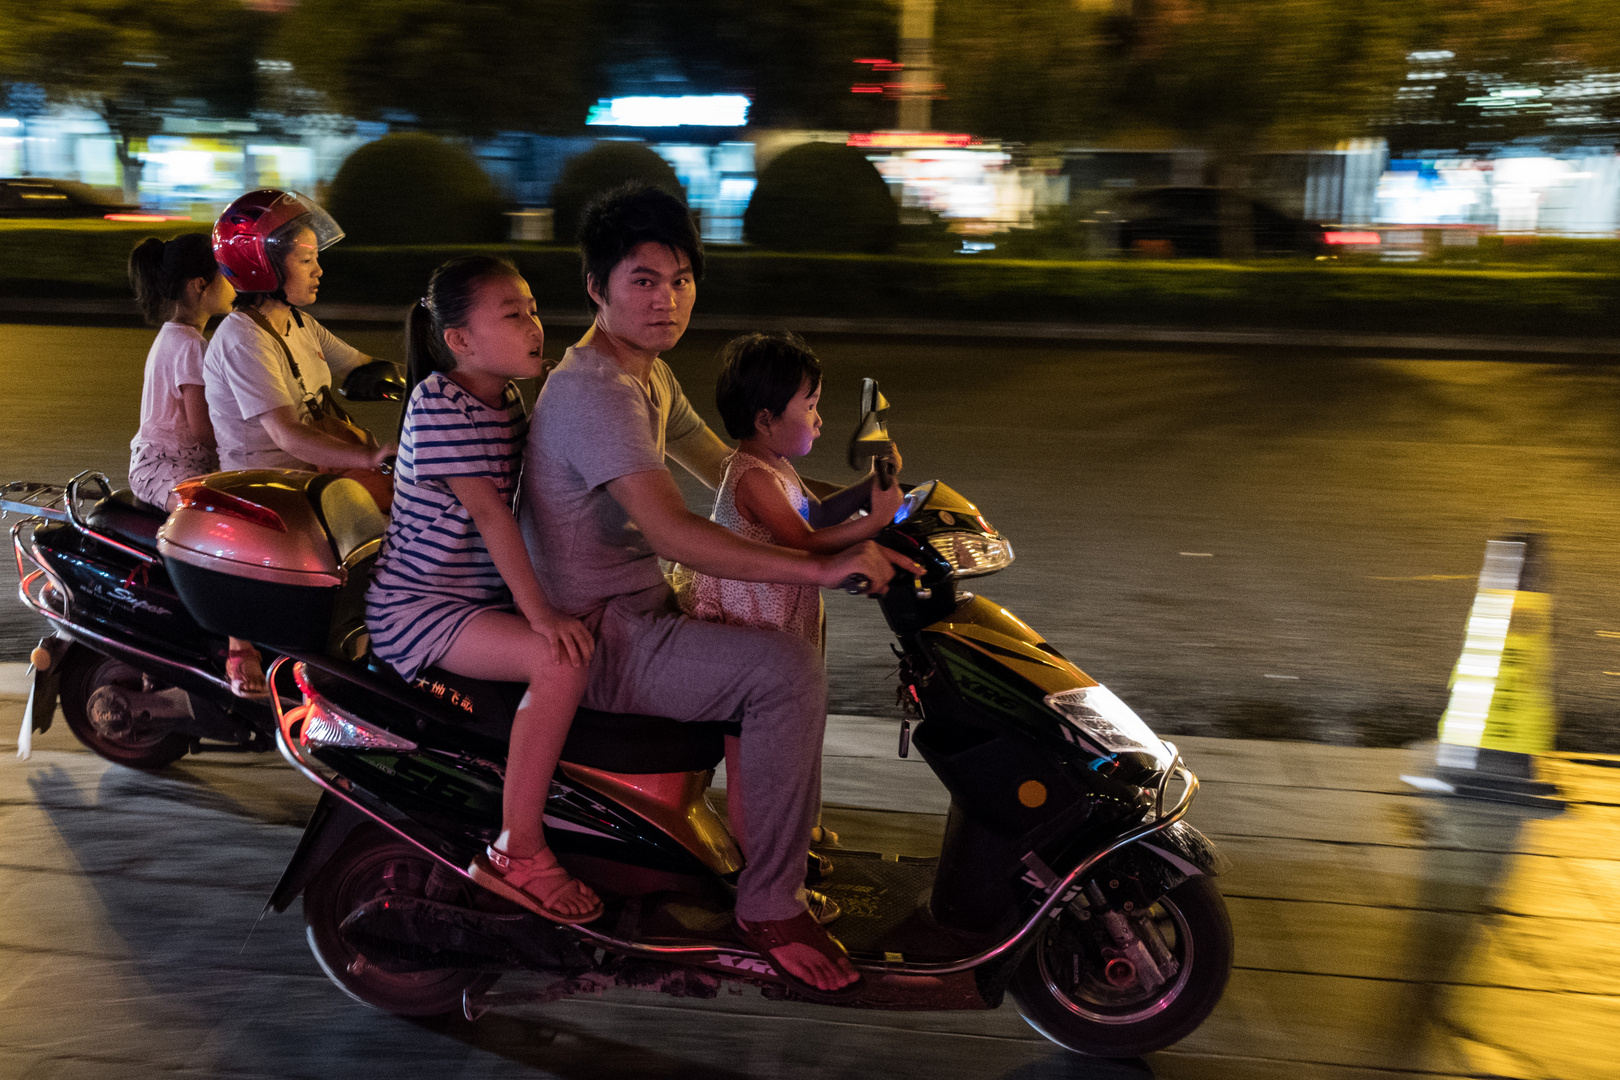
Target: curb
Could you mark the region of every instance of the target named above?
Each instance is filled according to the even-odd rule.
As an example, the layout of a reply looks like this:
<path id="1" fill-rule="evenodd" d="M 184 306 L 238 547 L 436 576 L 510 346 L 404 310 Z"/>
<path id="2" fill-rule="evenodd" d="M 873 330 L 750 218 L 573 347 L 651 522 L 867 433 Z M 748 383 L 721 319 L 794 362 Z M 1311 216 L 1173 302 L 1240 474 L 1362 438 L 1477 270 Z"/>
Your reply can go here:
<path id="1" fill-rule="evenodd" d="M 694 316 L 690 328 L 709 331 L 792 330 L 803 333 L 864 336 L 1025 340 L 1102 344 L 1248 347 L 1530 356 L 1561 356 L 1620 360 L 1620 338 L 1577 338 L 1316 331 L 1240 327 L 1209 330 L 1162 326 L 999 322 L 932 319 L 881 319 L 726 315 Z M 133 301 L 121 299 L 63 299 L 0 297 L 0 315 L 136 317 Z M 309 310 L 324 322 L 398 325 L 403 320 L 404 305 L 316 304 Z M 563 326 L 586 326 L 592 315 L 579 309 L 541 312 L 542 322 Z"/>
<path id="2" fill-rule="evenodd" d="M 29 673 L 29 664 L 25 662 L 0 662 L 0 698 L 27 698 L 31 685 Z"/>

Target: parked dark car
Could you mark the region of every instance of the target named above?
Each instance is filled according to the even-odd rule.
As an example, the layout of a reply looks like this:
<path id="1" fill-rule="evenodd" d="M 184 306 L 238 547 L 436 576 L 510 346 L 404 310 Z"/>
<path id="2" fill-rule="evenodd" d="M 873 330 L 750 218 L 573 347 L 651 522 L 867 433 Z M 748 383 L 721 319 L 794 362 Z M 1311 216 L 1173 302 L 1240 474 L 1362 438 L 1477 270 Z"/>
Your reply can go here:
<path id="1" fill-rule="evenodd" d="M 1201 258 L 1215 258 L 1221 256 L 1220 202 L 1223 197 L 1247 201 L 1253 228 L 1253 249 L 1256 254 L 1316 255 L 1324 251 L 1323 227 L 1288 215 L 1262 201 L 1214 187 L 1179 186 L 1141 190 L 1121 195 L 1115 210 L 1119 245 L 1123 250 Z"/>
<path id="2" fill-rule="evenodd" d="M 139 212 L 139 207 L 107 200 L 87 185 L 73 181 L 27 177 L 0 179 L 0 217 L 13 218 L 101 218 L 108 214 Z"/>

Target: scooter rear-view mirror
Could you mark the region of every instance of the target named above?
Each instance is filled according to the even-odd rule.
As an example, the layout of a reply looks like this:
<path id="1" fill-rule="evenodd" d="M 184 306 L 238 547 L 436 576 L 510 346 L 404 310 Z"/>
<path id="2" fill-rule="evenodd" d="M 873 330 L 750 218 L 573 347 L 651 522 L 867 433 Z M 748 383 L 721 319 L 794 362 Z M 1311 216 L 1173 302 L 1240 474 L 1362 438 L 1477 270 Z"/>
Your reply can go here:
<path id="1" fill-rule="evenodd" d="M 875 458 L 879 485 L 886 490 L 894 483 L 895 473 L 892 463 L 884 457 L 894 448 L 886 426 L 886 416 L 890 405 L 873 378 L 865 378 L 862 385 L 859 422 L 849 444 L 848 459 L 851 468 L 859 470 Z"/>

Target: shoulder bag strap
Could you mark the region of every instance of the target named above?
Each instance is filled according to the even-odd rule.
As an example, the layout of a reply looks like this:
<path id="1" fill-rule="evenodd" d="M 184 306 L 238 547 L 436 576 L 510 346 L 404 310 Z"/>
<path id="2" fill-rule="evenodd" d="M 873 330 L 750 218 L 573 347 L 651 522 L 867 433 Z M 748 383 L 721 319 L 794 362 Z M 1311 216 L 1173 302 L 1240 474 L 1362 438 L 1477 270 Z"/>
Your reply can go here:
<path id="1" fill-rule="evenodd" d="M 282 335 L 276 331 L 262 313 L 251 307 L 238 308 L 270 336 L 280 348 L 305 398 L 309 399 L 310 395 L 303 381 L 300 369 Z"/>

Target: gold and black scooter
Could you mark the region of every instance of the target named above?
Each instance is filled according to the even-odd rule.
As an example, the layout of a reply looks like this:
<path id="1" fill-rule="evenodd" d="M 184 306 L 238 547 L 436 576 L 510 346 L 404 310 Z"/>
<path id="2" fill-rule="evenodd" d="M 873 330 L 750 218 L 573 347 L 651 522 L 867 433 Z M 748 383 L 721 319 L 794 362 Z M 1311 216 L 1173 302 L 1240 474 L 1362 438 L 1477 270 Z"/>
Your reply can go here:
<path id="1" fill-rule="evenodd" d="M 732 933 L 734 885 L 744 859 L 706 795 L 729 725 L 579 710 L 544 814 L 549 843 L 566 866 L 607 900 L 607 915 L 583 927 L 558 927 L 475 886 L 463 871 L 499 831 L 506 742 L 519 685 L 481 682 L 430 669 L 409 686 L 366 653 L 360 598 L 374 548 L 357 535 L 366 525 L 289 475 L 219 474 L 215 494 L 165 526 L 178 592 L 209 629 L 267 643 L 285 655 L 274 673 L 278 748 L 323 793 L 269 906 L 283 912 L 301 895 L 311 949 L 330 979 L 355 999 L 398 1014 L 466 1013 L 625 986 L 712 999 L 726 983 L 752 983 L 779 1000 L 800 994 Z M 961 585 L 1011 565 L 1013 549 L 974 504 L 937 480 L 912 488 L 879 540 L 927 568 L 897 580 L 876 602 L 898 642 L 902 756 L 918 751 L 952 796 L 938 856 L 919 859 L 839 848 L 830 876 L 816 886 L 844 908 L 834 930 L 864 977 L 849 1005 L 889 1009 L 991 1009 L 1009 992 L 1027 1021 L 1052 1040 L 1082 1054 L 1126 1057 L 1169 1046 L 1198 1027 L 1222 995 L 1232 961 L 1231 927 L 1214 879 L 1224 860 L 1184 818 L 1198 788 L 1195 776 L 1131 709 L 1005 608 Z M 250 547 L 253 532 L 326 536 L 342 555 L 338 586 L 287 574 L 233 586 L 229 566 L 208 567 L 200 552 L 221 550 L 227 533 Z M 886 401 L 868 379 L 851 460 L 860 465 L 887 447 Z M 529 989 L 494 989 L 509 972 L 539 973 Z"/>

